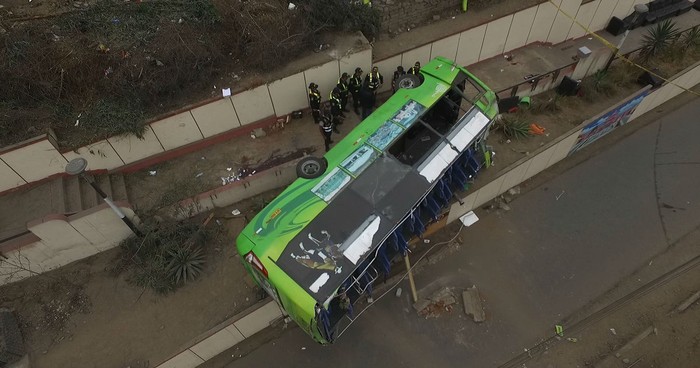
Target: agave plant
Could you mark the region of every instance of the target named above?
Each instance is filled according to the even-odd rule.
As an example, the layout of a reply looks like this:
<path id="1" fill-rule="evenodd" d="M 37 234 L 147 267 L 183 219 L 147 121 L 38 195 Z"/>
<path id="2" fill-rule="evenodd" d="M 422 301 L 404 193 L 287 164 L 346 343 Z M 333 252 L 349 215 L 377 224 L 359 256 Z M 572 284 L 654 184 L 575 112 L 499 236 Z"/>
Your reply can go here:
<path id="1" fill-rule="evenodd" d="M 169 274 L 175 285 L 196 279 L 201 274 L 205 260 L 205 256 L 201 247 L 184 246 L 168 250 L 168 255 L 170 259 L 168 266 Z"/>
<path id="2" fill-rule="evenodd" d="M 666 20 L 648 30 L 647 34 L 644 35 L 642 41 L 643 46 L 640 54 L 643 58 L 648 60 L 661 54 L 670 49 L 678 38 L 679 34 L 679 31 L 674 21 Z"/>
<path id="3" fill-rule="evenodd" d="M 680 41 L 683 48 L 687 50 L 688 49 L 697 49 L 700 45 L 700 26 L 696 26 L 689 30 L 684 33 Z"/>
<path id="4" fill-rule="evenodd" d="M 531 135 L 529 125 L 525 122 L 517 118 L 503 116 L 495 123 L 495 129 L 501 132 L 506 138 L 511 139 L 511 138 L 518 139 L 527 137 Z"/>

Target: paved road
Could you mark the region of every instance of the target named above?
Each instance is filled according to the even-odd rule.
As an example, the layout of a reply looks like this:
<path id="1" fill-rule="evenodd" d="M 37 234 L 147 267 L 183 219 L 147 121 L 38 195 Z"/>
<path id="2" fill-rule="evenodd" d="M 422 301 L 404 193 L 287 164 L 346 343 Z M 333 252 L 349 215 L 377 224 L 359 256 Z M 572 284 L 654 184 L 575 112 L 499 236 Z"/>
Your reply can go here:
<path id="1" fill-rule="evenodd" d="M 279 338 L 226 366 L 229 367 L 266 367 L 281 364 L 292 367 L 339 367 L 378 366 L 443 367 L 453 366 L 496 367 L 553 332 L 553 325 L 613 287 L 616 283 L 700 225 L 700 144 L 694 141 L 700 136 L 700 105 L 696 100 L 638 131 L 616 145 L 523 195 L 511 204 L 512 211 L 485 216 L 475 225 L 462 231 L 463 243 L 459 249 L 435 264 L 427 266 L 416 276 L 421 295 L 427 295 L 444 286 L 464 288 L 477 284 L 484 298 L 489 321 L 476 325 L 457 311 L 428 321 L 415 314 L 406 291 L 399 299 L 392 293 L 371 308 L 332 347 L 317 346 L 297 328 L 290 329 Z"/>

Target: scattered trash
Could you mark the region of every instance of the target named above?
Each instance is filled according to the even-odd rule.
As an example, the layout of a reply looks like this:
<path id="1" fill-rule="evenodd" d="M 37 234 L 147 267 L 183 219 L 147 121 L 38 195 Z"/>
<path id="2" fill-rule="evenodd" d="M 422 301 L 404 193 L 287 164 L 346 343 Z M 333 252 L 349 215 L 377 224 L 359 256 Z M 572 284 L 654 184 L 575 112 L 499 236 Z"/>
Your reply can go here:
<path id="1" fill-rule="evenodd" d="M 460 221 L 466 226 L 468 227 L 472 225 L 478 221 L 479 219 L 477 215 L 472 211 L 471 211 L 460 217 Z"/>
<path id="2" fill-rule="evenodd" d="M 402 293 L 402 288 L 398 287 L 400 288 L 397 288 L 396 293 L 395 292 L 396 297 L 400 297 Z"/>
<path id="3" fill-rule="evenodd" d="M 218 219 L 214 220 L 216 221 L 217 225 L 221 226 L 222 224 L 222 222 Z"/>
<path id="4" fill-rule="evenodd" d="M 505 142 L 506 144 L 510 144 L 511 142 L 510 138 L 509 140 L 508 138 Z"/>
<path id="5" fill-rule="evenodd" d="M 519 186 L 517 186 L 512 188 L 507 191 L 508 193 L 509 194 L 514 196 L 515 195 L 519 195 L 521 192 L 521 190 Z"/>
<path id="6" fill-rule="evenodd" d="M 111 66 L 107 68 L 104 72 L 104 76 L 106 77 L 111 74 L 112 74 L 114 70 Z"/>
<path id="7" fill-rule="evenodd" d="M 234 209 L 231 213 L 232 213 L 232 215 L 236 216 L 241 214 L 241 213 L 238 209 Z"/>
<path id="8" fill-rule="evenodd" d="M 252 139 L 256 139 L 257 138 L 254 133 L 250 133 L 252 134 L 250 135 Z"/>
<path id="9" fill-rule="evenodd" d="M 301 350 L 306 350 L 306 347 L 302 347 Z"/>
<path id="10" fill-rule="evenodd" d="M 97 50 L 103 53 L 108 53 L 110 50 L 107 46 L 101 43 L 97 46 Z"/>
<path id="11" fill-rule="evenodd" d="M 430 243 L 430 240 L 429 239 L 425 239 L 422 241 L 426 244 Z"/>
<path id="12" fill-rule="evenodd" d="M 195 178 L 198 178 L 204 175 L 204 174 L 205 173 L 201 172 L 197 174 L 196 173 Z"/>
<path id="13" fill-rule="evenodd" d="M 578 341 L 577 338 L 567 338 L 567 341 L 574 343 L 576 343 Z"/>
<path id="14" fill-rule="evenodd" d="M 121 23 L 120 22 L 120 19 L 115 17 L 113 18 L 112 18 L 111 22 L 116 25 L 117 24 Z"/>
<path id="15" fill-rule="evenodd" d="M 231 96 L 231 89 L 229 88 L 224 88 L 226 89 L 222 89 L 222 93 L 223 97 L 226 97 Z"/>
<path id="16" fill-rule="evenodd" d="M 557 194 L 556 198 L 557 202 L 564 194 L 565 192 L 563 189 L 562 191 L 558 196 Z"/>
<path id="17" fill-rule="evenodd" d="M 230 172 L 231 170 L 232 172 L 232 168 L 230 167 L 226 168 L 226 170 Z"/>
<path id="18" fill-rule="evenodd" d="M 177 23 L 180 24 L 184 23 L 184 19 L 183 18 L 179 18 Z"/>
<path id="19" fill-rule="evenodd" d="M 613 335 L 617 335 L 616 332 L 615 328 L 611 328 L 609 329 L 610 331 Z"/>
<path id="20" fill-rule="evenodd" d="M 160 67 L 164 66 L 164 63 L 157 59 L 155 60 L 156 66 Z"/>
<path id="21" fill-rule="evenodd" d="M 562 337 L 564 336 L 563 331 L 563 326 L 559 325 L 555 325 L 555 331 L 558 336 Z"/>
<path id="22" fill-rule="evenodd" d="M 149 175 L 151 176 L 155 176 L 157 173 L 157 171 L 155 170 L 151 171 L 149 171 Z"/>
<path id="23" fill-rule="evenodd" d="M 202 160 L 206 160 L 206 156 L 201 156 L 200 159 Z"/>
<path id="24" fill-rule="evenodd" d="M 82 111 L 77 117 L 74 127 L 75 126 L 77 127 L 80 123 L 80 118 L 82 115 Z"/>
<path id="25" fill-rule="evenodd" d="M 288 10 L 294 10 L 296 7 L 296 5 L 290 2 L 288 6 Z"/>
<path id="26" fill-rule="evenodd" d="M 256 170 L 252 170 L 248 168 L 241 168 L 235 173 L 233 173 L 227 176 L 220 177 L 222 181 L 222 186 L 233 182 L 238 181 L 248 176 L 252 175 L 256 173 Z"/>
<path id="27" fill-rule="evenodd" d="M 530 124 L 529 129 L 530 134 L 535 135 L 544 135 L 545 133 L 545 128 L 535 123 L 531 123 L 533 124 Z"/>

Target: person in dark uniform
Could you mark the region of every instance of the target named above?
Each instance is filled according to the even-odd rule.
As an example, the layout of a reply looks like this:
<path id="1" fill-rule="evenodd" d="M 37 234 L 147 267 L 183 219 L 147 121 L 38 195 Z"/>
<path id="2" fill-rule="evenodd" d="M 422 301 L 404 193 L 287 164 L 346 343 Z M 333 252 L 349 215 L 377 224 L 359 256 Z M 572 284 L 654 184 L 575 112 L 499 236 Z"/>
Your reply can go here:
<path id="1" fill-rule="evenodd" d="M 349 80 L 349 74 L 344 72 L 339 79 L 336 87 L 339 89 L 341 105 L 342 111 L 346 112 L 350 111 L 346 107 L 348 99 L 349 91 L 348 78 Z"/>
<path id="2" fill-rule="evenodd" d="M 365 83 L 367 83 L 369 90 L 376 94 L 377 90 L 383 85 L 383 76 L 378 72 L 378 67 L 374 66 L 369 74 L 365 78 Z"/>
<path id="3" fill-rule="evenodd" d="M 409 69 L 408 74 L 412 74 L 418 76 L 420 71 L 421 66 L 420 62 L 416 61 L 414 65 L 414 66 Z"/>
<path id="4" fill-rule="evenodd" d="M 360 102 L 359 98 L 360 90 L 362 86 L 362 69 L 358 67 L 353 75 L 350 79 L 348 85 L 349 85 L 349 89 L 353 99 L 353 107 L 356 114 L 361 115 L 359 110 L 360 106 Z"/>
<path id="5" fill-rule="evenodd" d="M 333 124 L 333 128 L 334 132 L 339 133 L 337 126 L 343 123 L 344 114 L 342 113 L 341 100 L 340 102 L 339 90 L 336 88 L 334 88 L 331 94 L 331 97 L 329 101 L 330 107 L 330 114 Z"/>
<path id="6" fill-rule="evenodd" d="M 359 95 L 360 103 L 362 107 L 362 120 L 366 119 L 372 112 L 374 108 L 376 101 L 376 97 L 374 91 L 370 90 L 369 86 L 366 81 L 361 88 Z"/>
<path id="7" fill-rule="evenodd" d="M 420 72 L 421 66 L 420 62 L 416 61 L 414 65 L 414 66 L 409 69 L 408 74 L 410 74 L 414 75 L 418 77 L 421 83 L 424 81 L 424 77 L 423 76 Z"/>
<path id="8" fill-rule="evenodd" d="M 321 133 L 324 138 L 325 151 L 328 152 L 330 148 L 330 144 L 333 143 L 331 137 L 334 127 L 332 120 L 329 114 L 325 114 L 321 117 L 319 125 L 319 129 Z"/>
<path id="9" fill-rule="evenodd" d="M 314 121 L 314 123 L 318 125 L 320 123 L 321 113 L 320 109 L 321 107 L 321 95 L 318 89 L 318 85 L 312 82 L 309 85 L 308 95 L 309 99 L 309 103 Z"/>
<path id="10" fill-rule="evenodd" d="M 397 89 L 396 83 L 398 79 L 402 76 L 406 74 L 403 67 L 402 66 L 398 66 L 396 70 L 393 74 L 392 82 L 391 87 L 392 85 L 392 93 L 395 93 Z"/>

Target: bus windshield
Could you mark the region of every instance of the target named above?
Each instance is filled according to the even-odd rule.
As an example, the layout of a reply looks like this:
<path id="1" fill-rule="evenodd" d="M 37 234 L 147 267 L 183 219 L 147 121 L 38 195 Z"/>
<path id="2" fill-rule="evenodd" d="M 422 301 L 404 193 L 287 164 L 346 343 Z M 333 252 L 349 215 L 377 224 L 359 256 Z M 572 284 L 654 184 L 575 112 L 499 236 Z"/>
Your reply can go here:
<path id="1" fill-rule="evenodd" d="M 353 320 L 353 305 L 364 295 L 370 295 L 374 281 L 390 272 L 392 258 L 407 251 L 409 238 L 421 235 L 429 223 L 441 217 L 443 209 L 451 202 L 454 192 L 465 190 L 478 171 L 488 160 L 489 152 L 484 149 L 483 141 L 497 112 L 496 96 L 490 89 L 464 69 L 443 58 L 435 58 L 422 69 L 422 83 L 412 88 L 399 90 L 324 156 L 328 168 L 316 178 L 296 180 L 252 220 L 237 239 L 237 246 L 245 265 L 256 281 L 280 304 L 281 308 L 318 342 L 327 344 L 335 339 L 340 323 Z"/>

